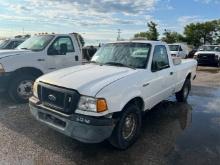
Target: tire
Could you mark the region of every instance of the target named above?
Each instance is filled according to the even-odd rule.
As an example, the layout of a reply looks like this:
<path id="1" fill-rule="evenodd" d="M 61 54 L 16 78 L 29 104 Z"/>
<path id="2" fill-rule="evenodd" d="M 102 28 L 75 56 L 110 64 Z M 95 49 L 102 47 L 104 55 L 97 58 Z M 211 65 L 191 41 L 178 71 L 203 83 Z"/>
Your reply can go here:
<path id="1" fill-rule="evenodd" d="M 190 79 L 187 78 L 185 81 L 185 82 L 181 90 L 182 91 L 177 92 L 176 94 L 176 98 L 178 102 L 187 102 L 187 100 L 189 93 L 191 89 L 191 83 Z"/>
<path id="2" fill-rule="evenodd" d="M 22 75 L 14 78 L 11 82 L 13 82 L 9 85 L 9 89 L 8 92 L 10 97 L 14 102 L 19 103 L 27 103 L 30 96 L 32 96 L 32 87 L 34 82 L 36 78 L 35 76 L 29 75 Z"/>
<path id="3" fill-rule="evenodd" d="M 131 146 L 134 142 L 135 143 L 139 136 L 141 128 L 142 121 L 142 117 L 140 108 L 138 106 L 131 104 L 124 109 L 124 111 L 121 116 L 109 140 L 112 145 L 116 148 L 122 150 L 124 150 Z M 130 122 L 129 124 L 129 119 L 131 119 Z M 133 124 L 134 122 L 134 126 Z M 130 127 L 132 128 L 129 128 Z"/>
<path id="4" fill-rule="evenodd" d="M 220 67 L 220 60 L 219 60 L 216 65 L 218 67 Z"/>

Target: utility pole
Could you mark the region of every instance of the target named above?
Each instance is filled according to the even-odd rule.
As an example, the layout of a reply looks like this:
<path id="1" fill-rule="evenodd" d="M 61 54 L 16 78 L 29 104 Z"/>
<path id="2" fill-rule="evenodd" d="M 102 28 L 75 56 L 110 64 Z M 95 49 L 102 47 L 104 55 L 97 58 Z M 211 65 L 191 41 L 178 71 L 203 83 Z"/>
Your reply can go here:
<path id="1" fill-rule="evenodd" d="M 119 41 L 121 37 L 121 32 L 122 34 L 121 29 L 118 29 L 118 30 L 117 34 L 118 32 L 117 41 Z"/>

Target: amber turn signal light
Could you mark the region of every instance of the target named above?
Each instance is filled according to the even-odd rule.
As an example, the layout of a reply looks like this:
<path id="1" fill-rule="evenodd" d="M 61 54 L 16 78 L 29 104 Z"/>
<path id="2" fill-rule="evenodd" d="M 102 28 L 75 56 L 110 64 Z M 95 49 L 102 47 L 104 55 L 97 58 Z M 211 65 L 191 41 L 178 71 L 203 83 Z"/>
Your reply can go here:
<path id="1" fill-rule="evenodd" d="M 102 112 L 107 111 L 107 108 L 108 110 L 107 104 L 105 99 L 97 99 L 96 105 L 97 107 L 97 112 L 101 113 Z"/>

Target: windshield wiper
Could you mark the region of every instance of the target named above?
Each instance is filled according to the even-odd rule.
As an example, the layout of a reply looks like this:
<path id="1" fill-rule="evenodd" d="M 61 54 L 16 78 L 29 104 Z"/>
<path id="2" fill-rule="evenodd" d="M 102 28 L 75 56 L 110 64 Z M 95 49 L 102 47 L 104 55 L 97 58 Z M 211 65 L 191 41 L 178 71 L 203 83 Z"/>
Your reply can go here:
<path id="1" fill-rule="evenodd" d="M 19 48 L 25 50 L 30 50 L 27 48 Z"/>
<path id="2" fill-rule="evenodd" d="M 90 61 L 87 63 L 92 63 L 97 64 L 99 62 L 94 61 Z"/>
<path id="3" fill-rule="evenodd" d="M 124 63 L 114 62 L 108 62 L 103 64 L 108 65 L 116 66 L 125 67 L 133 69 L 137 69 L 136 68 L 128 65 L 122 64 Z"/>
<path id="4" fill-rule="evenodd" d="M 92 64 L 90 63 L 94 64 L 101 65 L 99 66 L 104 65 L 100 63 L 95 61 L 94 61 L 90 61 L 87 63 Z"/>

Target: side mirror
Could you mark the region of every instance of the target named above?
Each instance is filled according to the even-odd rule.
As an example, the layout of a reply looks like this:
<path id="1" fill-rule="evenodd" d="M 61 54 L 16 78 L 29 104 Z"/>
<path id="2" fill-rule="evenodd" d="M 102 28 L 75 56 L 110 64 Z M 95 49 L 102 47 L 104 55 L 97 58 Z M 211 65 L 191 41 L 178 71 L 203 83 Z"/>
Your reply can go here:
<path id="1" fill-rule="evenodd" d="M 174 58 L 173 59 L 173 63 L 174 65 L 178 65 L 181 64 L 182 61 L 181 58 L 176 57 Z"/>
<path id="2" fill-rule="evenodd" d="M 68 44 L 64 43 L 60 45 L 60 54 L 62 55 L 66 55 L 67 51 L 67 45 Z"/>

